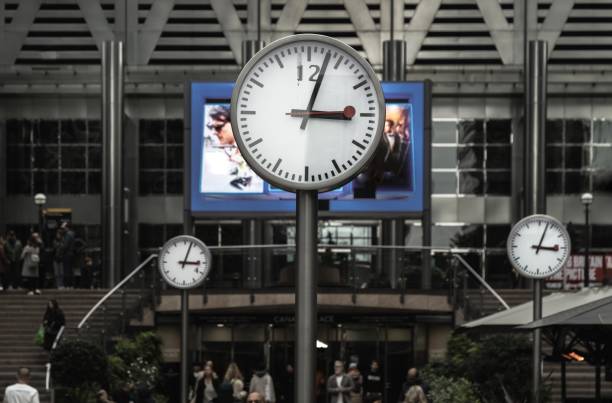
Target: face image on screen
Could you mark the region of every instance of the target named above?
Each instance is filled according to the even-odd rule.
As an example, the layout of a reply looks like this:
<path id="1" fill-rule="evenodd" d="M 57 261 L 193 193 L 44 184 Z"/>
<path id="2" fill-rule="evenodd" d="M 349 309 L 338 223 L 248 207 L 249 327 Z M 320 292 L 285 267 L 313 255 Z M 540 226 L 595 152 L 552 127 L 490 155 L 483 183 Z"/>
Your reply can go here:
<path id="1" fill-rule="evenodd" d="M 204 108 L 203 147 L 203 160 L 200 185 L 202 193 L 228 194 L 243 194 L 264 193 L 264 181 L 253 172 L 242 156 L 236 144 L 232 130 L 229 104 L 206 104 Z"/>
<path id="2" fill-rule="evenodd" d="M 353 198 L 372 198 L 381 199 L 398 197 L 412 190 L 413 183 L 412 179 L 411 160 L 412 149 L 411 144 L 411 105 L 407 103 L 387 103 L 386 110 L 386 118 L 381 141 L 373 158 L 368 167 L 353 181 Z"/>

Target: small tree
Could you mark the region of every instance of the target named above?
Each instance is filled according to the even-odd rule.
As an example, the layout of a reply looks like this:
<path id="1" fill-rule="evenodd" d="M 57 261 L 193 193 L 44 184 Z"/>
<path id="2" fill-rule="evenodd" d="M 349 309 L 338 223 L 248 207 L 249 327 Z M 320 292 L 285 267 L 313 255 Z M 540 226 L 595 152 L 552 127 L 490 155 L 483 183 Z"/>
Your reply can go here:
<path id="1" fill-rule="evenodd" d="M 74 403 L 81 403 L 89 401 L 100 387 L 106 384 L 107 380 L 107 360 L 102 350 L 97 346 L 87 342 L 76 340 L 67 340 L 58 346 L 53 352 L 50 359 L 52 379 L 59 386 L 66 389 L 66 394 L 67 402 Z"/>

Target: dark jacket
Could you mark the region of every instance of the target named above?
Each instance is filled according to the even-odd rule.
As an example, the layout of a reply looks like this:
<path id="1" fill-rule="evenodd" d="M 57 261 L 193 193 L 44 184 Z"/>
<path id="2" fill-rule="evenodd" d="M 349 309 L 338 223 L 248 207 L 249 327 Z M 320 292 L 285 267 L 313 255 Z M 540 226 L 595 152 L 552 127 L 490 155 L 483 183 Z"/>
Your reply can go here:
<path id="1" fill-rule="evenodd" d="M 6 253 L 3 246 L 0 246 L 0 273 L 4 273 L 8 271 L 9 265 L 9 261 L 6 255 Z"/>
<path id="2" fill-rule="evenodd" d="M 12 240 L 7 240 L 4 247 L 5 249 L 6 256 L 10 264 L 12 264 L 20 261 L 23 248 L 22 243 L 18 240 L 10 241 Z"/>
<path id="3" fill-rule="evenodd" d="M 62 310 L 58 308 L 57 310 L 51 309 L 47 309 L 43 318 L 43 324 L 46 332 L 56 334 L 58 333 L 61 327 L 65 325 L 65 318 L 64 314 Z"/>
<path id="4" fill-rule="evenodd" d="M 337 376 L 334 374 L 328 378 L 327 384 L 328 400 L 331 403 L 336 403 L 339 395 L 343 397 L 342 403 L 350 403 L 350 393 L 353 389 L 354 385 L 352 380 L 347 374 L 343 374 L 340 387 L 338 387 Z"/>
<path id="5" fill-rule="evenodd" d="M 378 394 L 382 395 L 384 391 L 384 384 L 382 374 L 380 370 L 375 372 L 370 371 L 366 376 L 364 380 L 364 388 L 367 396 L 369 394 Z"/>
<path id="6" fill-rule="evenodd" d="M 205 389 L 205 378 L 203 377 L 197 381 L 195 393 L 196 397 L 195 402 L 198 403 L 203 403 L 205 394 L 204 395 Z M 212 382 L 213 387 L 215 391 L 219 394 L 219 381 L 218 379 L 213 377 Z M 218 398 L 214 400 L 217 401 Z"/>

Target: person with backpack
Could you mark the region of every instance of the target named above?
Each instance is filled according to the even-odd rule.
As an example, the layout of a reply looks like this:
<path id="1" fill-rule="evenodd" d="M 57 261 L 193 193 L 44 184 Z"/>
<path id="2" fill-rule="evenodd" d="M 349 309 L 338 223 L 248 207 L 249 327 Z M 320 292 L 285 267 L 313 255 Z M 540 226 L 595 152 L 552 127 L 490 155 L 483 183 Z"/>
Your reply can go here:
<path id="1" fill-rule="evenodd" d="M 38 285 L 40 258 L 40 249 L 41 241 L 39 235 L 36 233 L 32 233 L 25 247 L 22 252 L 21 258 L 23 261 L 22 268 L 22 272 L 21 272 L 23 284 L 27 290 L 27 295 L 40 295 L 41 291 L 38 289 Z"/>

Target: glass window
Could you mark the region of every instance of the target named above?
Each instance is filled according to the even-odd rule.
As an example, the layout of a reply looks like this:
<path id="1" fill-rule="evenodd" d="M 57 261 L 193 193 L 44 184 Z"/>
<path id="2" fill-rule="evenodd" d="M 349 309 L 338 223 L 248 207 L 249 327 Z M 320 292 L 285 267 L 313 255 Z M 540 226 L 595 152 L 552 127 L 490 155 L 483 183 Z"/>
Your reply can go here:
<path id="1" fill-rule="evenodd" d="M 511 196 L 511 175 L 510 171 L 505 171 L 503 172 L 487 172 L 486 189 L 486 193 L 492 195 L 502 195 Z"/>
<path id="2" fill-rule="evenodd" d="M 486 165 L 488 169 L 511 169 L 511 165 L 512 153 L 511 146 L 508 145 L 504 146 L 500 145 L 496 145 L 492 146 L 488 145 L 487 148 L 487 160 Z"/>
<path id="3" fill-rule="evenodd" d="M 546 192 L 549 194 L 563 194 L 563 172 L 552 172 L 550 171 L 546 173 Z"/>
<path id="4" fill-rule="evenodd" d="M 432 192 L 439 194 L 456 194 L 457 190 L 457 179 L 456 172 L 432 172 Z"/>
<path id="5" fill-rule="evenodd" d="M 457 121 L 434 121 L 433 124 L 433 131 L 432 129 L 434 143 L 451 143 L 455 144 L 457 140 Z"/>
<path id="6" fill-rule="evenodd" d="M 511 141 L 512 128 L 510 119 L 493 119 L 491 120 L 487 120 L 486 125 L 486 139 L 487 143 L 510 143 Z"/>
<path id="7" fill-rule="evenodd" d="M 432 168 L 456 168 L 457 164 L 457 148 L 453 146 L 454 147 L 432 147 Z"/>
<path id="8" fill-rule="evenodd" d="M 10 181 L 7 190 L 9 194 L 30 194 L 40 192 L 51 194 L 65 193 L 70 194 L 90 193 L 95 194 L 100 193 L 99 178 L 101 171 L 101 146 L 97 135 L 89 136 L 89 130 L 99 130 L 99 120 L 66 120 L 8 120 L 6 124 L 9 143 L 7 147 L 7 168 Z M 18 178 L 22 183 L 17 184 L 14 178 Z M 90 179 L 96 181 L 93 185 L 89 183 Z"/>
<path id="9" fill-rule="evenodd" d="M 483 172 L 477 172 L 461 171 L 459 174 L 459 194 L 475 194 L 479 195 L 483 194 L 484 190 L 484 183 Z"/>
<path id="10" fill-rule="evenodd" d="M 459 147 L 457 150 L 457 156 L 458 164 L 459 168 L 468 169 L 483 169 L 484 153 L 484 147 L 480 146 L 467 146 L 465 147 Z"/>
<path id="11" fill-rule="evenodd" d="M 546 143 L 549 144 L 563 143 L 563 131 L 564 121 L 560 119 L 554 120 L 547 120 L 546 125 Z"/>
<path id="12" fill-rule="evenodd" d="M 564 150 L 562 146 L 548 146 L 546 149 L 546 169 L 558 169 L 563 168 L 563 150 Z"/>
<path id="13" fill-rule="evenodd" d="M 458 131 L 459 143 L 484 143 L 484 120 L 465 120 L 459 122 Z"/>
<path id="14" fill-rule="evenodd" d="M 586 120 L 565 120 L 565 143 L 578 143 L 580 144 L 590 142 L 590 121 Z"/>
<path id="15" fill-rule="evenodd" d="M 597 119 L 593 121 L 593 143 L 604 143 L 608 144 L 612 143 L 612 120 Z"/>
<path id="16" fill-rule="evenodd" d="M 140 145 L 139 165 L 140 169 L 140 194 L 181 194 L 183 190 L 183 168 L 184 164 L 183 153 L 183 123 L 181 119 L 165 120 L 161 119 L 151 120 L 143 119 L 139 121 Z"/>
<path id="17" fill-rule="evenodd" d="M 484 243 L 484 225 L 467 225 L 462 227 L 460 231 L 455 234 L 451 240 L 451 242 L 454 246 L 461 247 L 468 247 L 479 248 L 483 247 Z"/>

